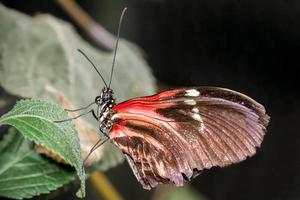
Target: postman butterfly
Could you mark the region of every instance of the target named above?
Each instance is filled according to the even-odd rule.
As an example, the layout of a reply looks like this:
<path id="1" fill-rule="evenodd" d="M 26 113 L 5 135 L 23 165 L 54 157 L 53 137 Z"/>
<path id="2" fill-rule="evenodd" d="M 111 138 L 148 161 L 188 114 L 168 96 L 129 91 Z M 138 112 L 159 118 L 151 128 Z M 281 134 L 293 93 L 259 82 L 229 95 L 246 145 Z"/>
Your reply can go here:
<path id="1" fill-rule="evenodd" d="M 245 95 L 232 90 L 216 87 L 189 87 L 164 91 L 152 96 L 138 97 L 116 104 L 113 91 L 110 86 L 112 78 L 122 19 L 126 9 L 124 9 L 120 18 L 117 38 L 109 84 L 107 84 L 91 60 L 80 50 L 79 51 L 89 61 L 100 76 L 105 85 L 100 94 L 93 103 L 83 108 L 87 108 L 95 103 L 98 109 L 89 111 L 100 124 L 99 130 L 106 136 L 106 140 L 99 140 L 91 150 L 89 155 L 96 149 L 108 140 L 121 150 L 124 154 L 137 179 L 145 189 L 150 189 L 159 184 L 171 184 L 177 186 L 181 186 L 205 170 L 217 166 L 221 167 L 240 162 L 255 154 L 256 148 L 261 145 L 269 120 L 264 107 L 256 101 Z M 80 111 L 80 109 L 67 111 Z"/>

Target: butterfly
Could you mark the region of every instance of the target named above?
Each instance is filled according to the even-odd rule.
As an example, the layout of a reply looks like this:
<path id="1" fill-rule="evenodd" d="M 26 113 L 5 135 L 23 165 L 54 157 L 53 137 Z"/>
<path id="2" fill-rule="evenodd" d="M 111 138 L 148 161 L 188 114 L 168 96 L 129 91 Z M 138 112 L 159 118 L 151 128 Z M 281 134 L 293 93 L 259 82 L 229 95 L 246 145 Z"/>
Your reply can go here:
<path id="1" fill-rule="evenodd" d="M 112 69 L 109 85 L 107 84 L 93 63 L 83 52 L 79 50 L 93 66 L 104 82 L 105 86 L 93 102 L 83 109 L 93 104 L 97 104 L 97 110 L 89 110 L 99 122 L 99 129 L 107 138 L 97 142 L 91 150 L 89 155 L 96 149 L 108 140 L 121 150 L 138 180 L 144 189 L 150 189 L 160 184 L 172 184 L 176 186 L 180 186 L 198 175 L 204 170 L 217 166 L 221 167 L 240 162 L 255 154 L 256 148 L 261 145 L 269 120 L 264 107 L 248 96 L 232 90 L 216 87 L 192 87 L 169 90 L 150 96 L 134 98 L 121 103 L 116 104 L 113 91 L 110 87 L 118 42 L 121 23 L 125 10 L 124 8 L 120 19 Z"/>

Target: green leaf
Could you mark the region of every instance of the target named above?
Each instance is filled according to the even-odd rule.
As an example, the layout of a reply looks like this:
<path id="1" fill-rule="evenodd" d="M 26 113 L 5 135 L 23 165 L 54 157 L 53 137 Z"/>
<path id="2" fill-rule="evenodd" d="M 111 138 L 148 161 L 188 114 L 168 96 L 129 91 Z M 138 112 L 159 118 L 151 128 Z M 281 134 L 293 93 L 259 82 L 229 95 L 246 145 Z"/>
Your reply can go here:
<path id="1" fill-rule="evenodd" d="M 35 152 L 33 148 L 33 143 L 27 140 L 19 133 L 15 129 L 11 128 L 9 132 L 1 142 L 0 145 L 0 196 L 16 199 L 30 198 L 37 195 L 47 193 L 58 188 L 74 179 L 74 173 L 63 169 L 55 164 L 50 162 L 46 159 Z"/>
<path id="2" fill-rule="evenodd" d="M 83 161 L 82 160 L 80 146 L 78 137 L 71 122 L 57 123 L 53 122 L 56 120 L 67 119 L 68 117 L 65 111 L 61 109 L 58 105 L 41 100 L 35 100 L 22 100 L 18 102 L 12 110 L 0 118 L 0 125 L 7 124 L 11 125 L 18 129 L 22 133 L 24 137 L 39 144 L 56 153 L 71 165 L 74 166 L 81 181 L 81 191 L 83 197 L 85 194 L 85 175 L 82 166 Z"/>
<path id="3" fill-rule="evenodd" d="M 35 97 L 56 100 L 56 97 L 50 94 L 45 88 L 48 83 L 61 92 L 72 102 L 75 107 L 82 107 L 94 100 L 95 96 L 99 95 L 101 90 L 104 85 L 94 70 L 84 57 L 77 52 L 78 48 L 82 49 L 98 67 L 107 82 L 110 74 L 113 53 L 99 50 L 94 48 L 82 39 L 69 24 L 49 15 L 39 15 L 34 18 L 6 8 L 0 4 L 0 85 L 7 91 L 12 94 L 23 97 Z M 140 50 L 133 44 L 121 39 L 120 41 L 112 84 L 118 102 L 134 97 L 144 95 L 149 95 L 155 93 L 155 81 L 147 64 L 143 58 Z M 122 155 L 119 151 L 113 149 L 113 145 L 106 145 L 107 150 L 101 163 L 106 169 L 110 166 L 115 166 L 121 159 L 109 159 L 117 154 Z M 98 129 L 98 122 L 91 117 L 87 117 L 86 120 Z"/>

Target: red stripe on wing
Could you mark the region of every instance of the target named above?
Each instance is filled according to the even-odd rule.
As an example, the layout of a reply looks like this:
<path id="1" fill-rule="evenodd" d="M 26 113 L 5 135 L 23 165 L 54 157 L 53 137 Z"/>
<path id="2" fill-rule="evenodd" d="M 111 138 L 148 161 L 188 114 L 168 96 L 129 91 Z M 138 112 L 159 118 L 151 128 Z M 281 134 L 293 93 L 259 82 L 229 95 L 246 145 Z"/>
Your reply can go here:
<path id="1" fill-rule="evenodd" d="M 157 94 L 151 96 L 141 97 L 136 98 L 128 100 L 117 105 L 112 108 L 112 110 L 116 111 L 125 112 L 128 110 L 129 110 L 133 107 L 131 106 L 145 106 L 149 103 L 150 104 L 156 101 L 160 101 L 172 98 L 172 97 L 177 96 L 175 95 L 184 91 L 184 89 L 174 89 L 176 90 L 172 90 L 161 92 Z M 168 106 L 166 105 L 160 105 L 160 107 L 164 106 Z M 150 107 L 150 109 L 153 109 L 153 107 Z"/>

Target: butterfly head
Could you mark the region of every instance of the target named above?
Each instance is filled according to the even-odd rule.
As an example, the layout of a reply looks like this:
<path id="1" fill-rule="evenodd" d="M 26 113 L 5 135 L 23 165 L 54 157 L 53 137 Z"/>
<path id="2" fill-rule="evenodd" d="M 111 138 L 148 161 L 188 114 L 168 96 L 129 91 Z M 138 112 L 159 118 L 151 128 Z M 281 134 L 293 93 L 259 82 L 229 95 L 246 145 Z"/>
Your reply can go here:
<path id="1" fill-rule="evenodd" d="M 100 106 L 107 104 L 112 105 L 115 103 L 115 100 L 113 96 L 113 90 L 109 88 L 105 87 L 102 90 L 101 94 L 95 98 L 95 103 Z"/>

